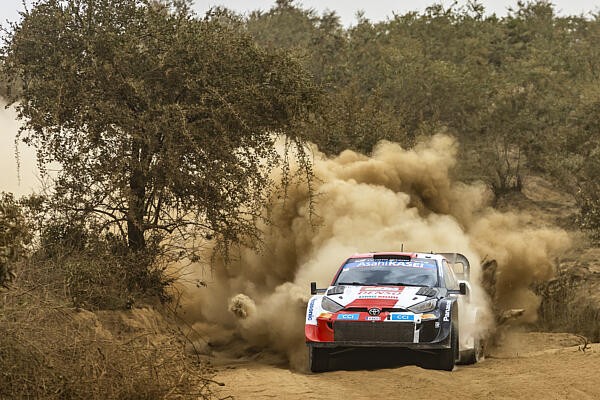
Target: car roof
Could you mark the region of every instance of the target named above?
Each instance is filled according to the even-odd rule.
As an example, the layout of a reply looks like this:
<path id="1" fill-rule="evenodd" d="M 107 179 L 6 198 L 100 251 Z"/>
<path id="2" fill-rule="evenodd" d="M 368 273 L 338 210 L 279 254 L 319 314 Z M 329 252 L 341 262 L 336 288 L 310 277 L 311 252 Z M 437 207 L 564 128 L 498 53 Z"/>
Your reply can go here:
<path id="1" fill-rule="evenodd" d="M 393 256 L 408 256 L 412 258 L 420 258 L 441 260 L 445 258 L 441 255 L 433 253 L 406 252 L 370 252 L 368 253 L 356 253 L 349 257 L 350 259 L 355 258 L 372 258 L 375 256 L 381 257 L 386 255 Z"/>

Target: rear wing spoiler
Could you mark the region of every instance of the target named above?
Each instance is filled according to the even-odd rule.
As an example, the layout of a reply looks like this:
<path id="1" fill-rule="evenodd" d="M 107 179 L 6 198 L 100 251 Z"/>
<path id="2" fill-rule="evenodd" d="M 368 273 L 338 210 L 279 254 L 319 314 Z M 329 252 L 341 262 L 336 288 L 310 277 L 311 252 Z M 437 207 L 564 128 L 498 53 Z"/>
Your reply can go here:
<path id="1" fill-rule="evenodd" d="M 436 253 L 446 258 L 450 266 L 453 270 L 457 278 L 460 280 L 470 281 L 470 264 L 467 258 L 463 254 L 457 253 Z"/>

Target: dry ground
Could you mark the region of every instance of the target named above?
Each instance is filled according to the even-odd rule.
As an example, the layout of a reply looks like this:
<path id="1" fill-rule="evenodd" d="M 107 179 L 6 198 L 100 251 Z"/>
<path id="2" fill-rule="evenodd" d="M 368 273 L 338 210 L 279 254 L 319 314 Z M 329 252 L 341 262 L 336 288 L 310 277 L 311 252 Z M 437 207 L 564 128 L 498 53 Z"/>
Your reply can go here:
<path id="1" fill-rule="evenodd" d="M 286 369 L 254 361 L 218 366 L 217 379 L 225 384 L 218 397 L 231 396 L 235 399 L 348 399 L 388 398 L 393 399 L 434 399 L 438 397 L 468 399 L 575 399 L 579 400 L 600 399 L 600 344 L 593 344 L 583 353 L 577 345 L 580 339 L 573 335 L 552 333 L 519 333 L 505 337 L 501 345 L 482 363 L 472 366 L 459 366 L 452 372 L 426 370 L 414 365 L 378 368 L 366 370 L 353 365 L 351 369 L 318 374 L 297 373 Z"/>

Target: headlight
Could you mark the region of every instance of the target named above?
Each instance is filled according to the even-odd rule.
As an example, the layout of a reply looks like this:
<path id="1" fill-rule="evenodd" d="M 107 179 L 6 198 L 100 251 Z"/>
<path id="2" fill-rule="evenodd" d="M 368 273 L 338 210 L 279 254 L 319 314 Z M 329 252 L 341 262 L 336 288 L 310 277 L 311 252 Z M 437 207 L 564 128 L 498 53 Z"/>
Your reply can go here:
<path id="1" fill-rule="evenodd" d="M 419 303 L 407 308 L 412 312 L 415 313 L 421 313 L 428 312 L 434 310 L 437 304 L 437 299 L 430 299 L 423 302 Z"/>
<path id="2" fill-rule="evenodd" d="M 324 310 L 334 313 L 340 311 L 344 307 L 339 304 L 328 298 L 329 297 L 323 296 L 321 305 Z"/>

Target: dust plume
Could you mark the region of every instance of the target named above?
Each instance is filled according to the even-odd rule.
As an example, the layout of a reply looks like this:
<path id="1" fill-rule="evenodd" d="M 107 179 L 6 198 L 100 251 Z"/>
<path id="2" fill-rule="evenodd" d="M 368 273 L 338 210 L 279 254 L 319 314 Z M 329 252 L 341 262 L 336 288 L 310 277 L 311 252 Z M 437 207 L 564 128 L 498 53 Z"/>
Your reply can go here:
<path id="1" fill-rule="evenodd" d="M 36 163 L 35 149 L 19 142 L 18 151 L 19 154 L 18 163 L 15 151 L 15 138 L 20 126 L 15 109 L 12 107 L 6 108 L 6 102 L 0 98 L 0 192 L 12 192 L 18 195 L 24 195 L 29 194 L 40 186 L 39 173 Z"/>
<path id="2" fill-rule="evenodd" d="M 304 316 L 310 281 L 317 281 L 319 287 L 326 287 L 343 260 L 355 252 L 382 251 L 398 251 L 402 246 L 409 251 L 459 252 L 465 254 L 472 264 L 473 298 L 485 311 L 481 325 L 472 328 L 482 331 L 493 329 L 494 314 L 513 307 L 525 308 L 527 322 L 535 319 L 539 301 L 530 289 L 532 283 L 549 278 L 552 273 L 552 259 L 568 245 L 566 234 L 552 228 L 534 228 L 526 216 L 500 213 L 489 207 L 490 196 L 482 184 L 467 185 L 452 180 L 451 171 L 456 162 L 457 144 L 452 137 L 437 135 L 408 150 L 395 143 L 380 142 L 370 157 L 347 150 L 332 159 L 314 150 L 315 191 L 313 215 L 306 185 L 290 185 L 285 196 L 279 193 L 274 194 L 268 211 L 271 223 L 262 227 L 264 234 L 264 249 L 259 253 L 244 248 L 238 249 L 229 263 L 217 260 L 212 270 L 209 265 L 193 264 L 191 273 L 208 286 L 187 289 L 183 305 L 186 317 L 215 349 L 215 342 L 234 347 L 242 343 L 253 348 L 273 351 L 283 356 L 292 367 L 303 368 L 305 364 Z M 484 258 L 496 260 L 491 298 L 479 281 L 484 276 L 479 264 Z M 211 345 L 205 345 L 205 351 L 211 351 Z"/>

